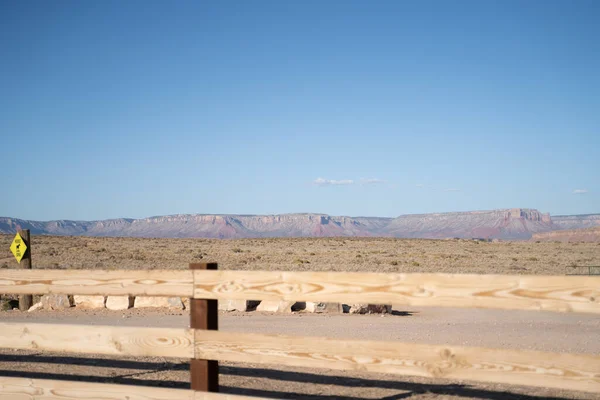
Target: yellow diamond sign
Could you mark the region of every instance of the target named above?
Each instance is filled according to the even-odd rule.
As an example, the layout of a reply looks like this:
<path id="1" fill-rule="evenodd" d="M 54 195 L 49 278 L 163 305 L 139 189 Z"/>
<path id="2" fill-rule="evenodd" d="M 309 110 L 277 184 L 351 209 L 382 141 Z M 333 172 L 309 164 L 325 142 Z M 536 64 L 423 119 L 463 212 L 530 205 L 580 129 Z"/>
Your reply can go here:
<path id="1" fill-rule="evenodd" d="M 11 252 L 12 252 L 16 259 L 19 264 L 27 249 L 27 246 L 25 242 L 22 238 L 19 233 L 17 233 L 10 247 Z"/>

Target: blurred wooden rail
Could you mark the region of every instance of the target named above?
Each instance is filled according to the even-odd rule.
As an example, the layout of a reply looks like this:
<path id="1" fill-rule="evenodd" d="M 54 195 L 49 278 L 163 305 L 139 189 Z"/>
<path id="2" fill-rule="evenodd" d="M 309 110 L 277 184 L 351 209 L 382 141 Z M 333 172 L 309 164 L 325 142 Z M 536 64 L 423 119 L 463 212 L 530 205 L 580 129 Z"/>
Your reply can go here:
<path id="1" fill-rule="evenodd" d="M 180 328 L 156 328 L 134 327 L 100 326 L 57 324 L 21 323 L 0 323 L 0 348 L 53 351 L 83 354 L 98 354 L 128 356 L 158 356 L 172 358 L 194 358 L 194 335 L 192 330 Z"/>
<path id="2" fill-rule="evenodd" d="M 492 349 L 455 346 L 411 344 L 396 342 L 347 340 L 310 337 L 256 334 L 188 329 L 18 323 L 0 323 L 0 348 L 46 351 L 58 351 L 80 354 L 86 353 L 125 356 L 158 356 L 170 358 L 195 358 L 225 361 L 375 372 L 436 378 L 466 379 L 475 381 L 492 382 L 600 392 L 600 356 L 565 354 L 520 350 Z"/>
<path id="3" fill-rule="evenodd" d="M 193 276 L 192 271 L 161 270 L 14 270 L 0 270 L 0 294 L 21 294 L 25 293 L 38 294 L 117 295 L 164 296 L 170 296 L 193 297 Z"/>
<path id="4" fill-rule="evenodd" d="M 0 400 L 78 400 L 82 399 L 91 400 L 122 400 L 126 399 L 145 400 L 266 400 L 262 398 L 193 391 L 182 389 L 176 389 L 114 384 L 110 384 L 37 379 L 0 377 Z"/>
<path id="5" fill-rule="evenodd" d="M 600 314 L 600 277 L 575 276 L 571 277 L 558 276 L 488 275 L 460 274 L 395 274 L 373 273 L 230 271 L 195 271 L 194 297 L 212 299 L 292 300 L 313 301 L 398 304 L 420 306 L 462 307 L 583 312 Z"/>
<path id="6" fill-rule="evenodd" d="M 152 271 L 54 270 L 5 270 L 0 273 L 0 293 L 15 294 L 47 294 L 51 293 L 93 295 L 136 295 L 193 297 L 199 299 L 231 299 L 340 302 L 401 304 L 415 306 L 462 307 L 576 312 L 600 314 L 600 276 L 534 276 L 512 275 L 436 274 L 394 274 L 372 273 L 314 272 L 231 271 L 188 271 L 156 270 Z"/>
<path id="7" fill-rule="evenodd" d="M 221 332 L 217 330 L 68 325 L 0 323 L 0 348 L 45 350 L 130 356 L 154 356 L 256 363 L 379 372 L 440 378 L 448 378 L 600 392 L 600 356 L 416 344 Z M 183 271 L 104 271 L 0 270 L 0 293 L 124 295 L 182 296 L 208 300 L 231 299 L 329 301 L 360 303 L 386 303 L 416 305 L 583 312 L 600 314 L 600 277 L 578 276 L 515 276 L 493 275 L 342 273 L 326 272 L 282 272 L 220 271 L 211 269 Z M 35 384 L 47 385 L 48 398 L 77 398 L 79 392 L 88 399 L 106 398 L 96 385 L 24 379 L 24 390 L 35 391 Z M 223 395 L 190 391 L 173 391 L 173 396 L 162 397 L 152 388 L 144 388 L 150 395 L 141 398 L 223 399 Z M 0 378 L 0 398 L 15 389 L 14 378 Z M 62 389 L 74 384 L 74 389 Z"/>
<path id="8" fill-rule="evenodd" d="M 444 378 L 534 386 L 600 392 L 600 356 L 553 353 L 532 351 L 405 343 L 397 342 L 348 340 L 336 338 L 302 337 L 214 331 L 195 331 L 196 357 L 236 362 L 261 363 L 279 365 L 363 371 L 438 378 Z"/>

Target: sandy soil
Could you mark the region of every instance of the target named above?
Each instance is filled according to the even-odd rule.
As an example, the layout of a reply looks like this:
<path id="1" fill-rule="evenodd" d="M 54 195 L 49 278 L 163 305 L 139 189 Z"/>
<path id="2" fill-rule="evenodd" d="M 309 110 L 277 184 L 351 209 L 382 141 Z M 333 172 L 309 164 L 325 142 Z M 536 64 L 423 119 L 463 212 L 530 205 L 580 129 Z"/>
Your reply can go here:
<path id="1" fill-rule="evenodd" d="M 538 350 L 544 351 L 582 353 L 600 355 L 600 343 L 597 339 L 600 328 L 600 317 L 592 315 L 518 311 L 427 308 L 411 309 L 403 308 L 395 311 L 393 315 L 330 315 L 298 314 L 289 315 L 258 313 L 220 313 L 220 330 L 380 340 Z M 592 394 L 534 388 L 428 379 L 387 375 L 273 366 L 223 363 L 220 377 L 224 392 L 278 398 L 333 399 L 422 399 L 468 398 L 473 399 L 524 399 L 545 398 L 592 399 L 597 397 Z M 91 358 L 44 352 L 2 351 L 0 355 L 0 376 L 18 376 L 177 387 L 188 388 L 189 374 L 186 360 L 169 360 L 161 358 L 132 358 L 115 360 L 97 356 Z M 2 320 L 9 322 L 66 323 L 101 325 L 182 327 L 188 325 L 189 317 L 185 311 L 145 310 L 129 310 L 124 312 L 71 310 L 64 311 L 43 311 L 32 313 L 8 312 L 2 313 Z"/>
<path id="2" fill-rule="evenodd" d="M 202 239 L 157 239 L 36 236 L 32 239 L 34 268 L 75 269 L 187 269 L 189 262 L 218 261 L 220 269 L 257 270 L 290 270 L 388 272 L 423 272 L 529 274 L 563 275 L 569 265 L 600 265 L 600 243 L 565 243 L 507 242 L 491 243 L 468 240 L 436 240 L 373 238 L 293 238 L 224 240 Z M 18 268 L 17 264 L 9 250 L 12 235 L 0 235 L 0 268 Z"/>

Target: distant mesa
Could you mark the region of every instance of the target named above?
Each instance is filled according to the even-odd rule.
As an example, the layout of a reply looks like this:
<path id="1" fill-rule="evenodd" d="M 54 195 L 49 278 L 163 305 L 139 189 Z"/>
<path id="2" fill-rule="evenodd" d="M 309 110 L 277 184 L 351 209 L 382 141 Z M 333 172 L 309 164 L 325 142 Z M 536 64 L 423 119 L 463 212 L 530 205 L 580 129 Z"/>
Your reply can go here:
<path id="1" fill-rule="evenodd" d="M 0 217 L 0 233 L 14 233 L 18 228 L 30 229 L 33 234 L 54 235 L 174 238 L 224 238 L 297 237 L 384 237 L 441 239 L 456 238 L 492 240 L 527 240 L 533 237 L 545 240 L 543 234 L 569 230 L 600 227 L 600 214 L 556 216 L 542 213 L 535 209 L 512 208 L 497 210 L 403 215 L 395 218 L 334 216 L 323 214 L 236 215 L 184 214 L 135 219 L 126 218 L 95 221 L 77 221 L 61 220 L 44 222 Z"/>
<path id="2" fill-rule="evenodd" d="M 556 241 L 561 242 L 585 242 L 600 243 L 600 226 L 597 227 L 578 229 L 560 230 L 533 234 L 531 241 L 554 242 Z"/>

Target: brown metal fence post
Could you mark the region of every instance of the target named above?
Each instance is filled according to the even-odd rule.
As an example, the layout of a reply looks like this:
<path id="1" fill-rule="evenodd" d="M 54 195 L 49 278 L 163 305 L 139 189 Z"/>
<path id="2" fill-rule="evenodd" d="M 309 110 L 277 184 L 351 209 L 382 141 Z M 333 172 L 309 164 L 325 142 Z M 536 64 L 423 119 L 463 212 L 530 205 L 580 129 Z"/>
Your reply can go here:
<path id="1" fill-rule="evenodd" d="M 212 360 L 196 359 L 192 359 L 190 363 L 190 369 L 191 389 L 196 391 L 215 392 L 219 392 L 219 370 L 218 361 Z M 190 298 L 190 328 L 200 330 L 218 330 L 218 300 L 207 300 Z M 218 263 L 191 263 L 188 267 L 192 270 L 214 270 L 218 269 Z"/>
<path id="2" fill-rule="evenodd" d="M 26 251 L 20 263 L 20 268 L 25 269 L 32 269 L 31 250 L 30 232 L 29 228 L 24 230 L 19 230 L 19 235 L 21 236 L 27 247 Z M 33 304 L 33 295 L 19 295 L 19 307 L 20 311 L 28 311 Z"/>

